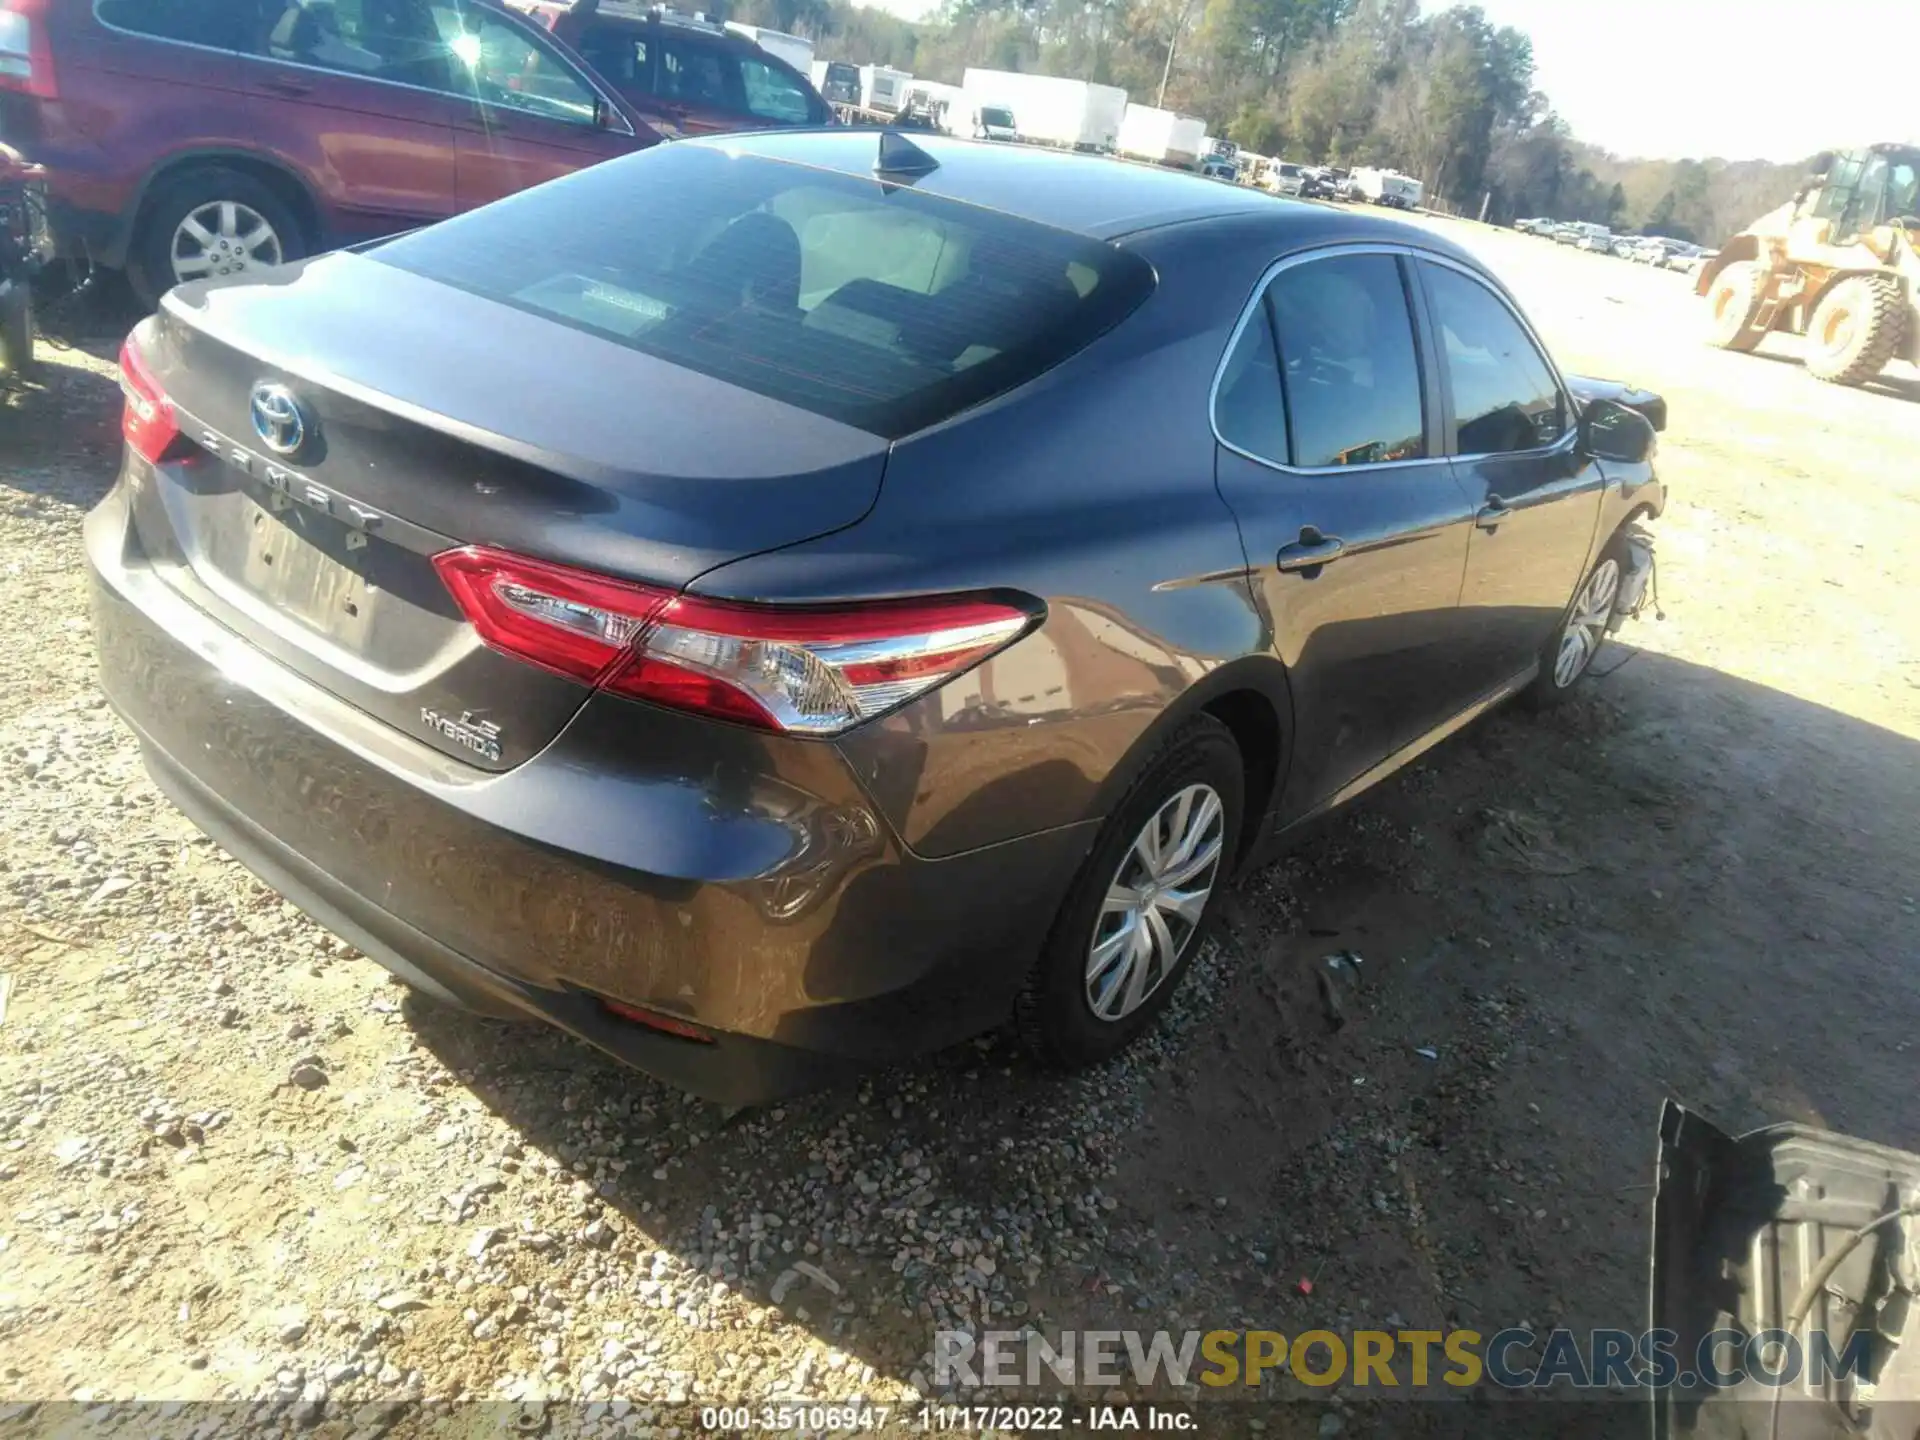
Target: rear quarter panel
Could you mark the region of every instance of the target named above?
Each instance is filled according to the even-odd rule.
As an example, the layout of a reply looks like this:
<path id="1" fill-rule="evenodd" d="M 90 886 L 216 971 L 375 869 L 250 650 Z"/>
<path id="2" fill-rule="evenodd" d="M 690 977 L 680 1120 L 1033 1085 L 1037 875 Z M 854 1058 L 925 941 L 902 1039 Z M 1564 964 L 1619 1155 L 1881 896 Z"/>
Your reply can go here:
<path id="1" fill-rule="evenodd" d="M 1043 599 L 1047 619 L 1032 635 L 939 690 L 851 734 L 841 746 L 907 844 L 923 855 L 942 856 L 1103 815 L 1160 732 L 1238 661 L 1284 706 L 1284 682 L 1250 593 L 1238 527 L 1216 490 L 1208 395 L 1229 327 L 1271 252 L 1249 248 L 1231 227 L 1157 246 L 1158 289 L 1132 316 L 1073 359 L 1028 386 L 896 445 L 876 507 L 861 523 L 828 537 L 719 568 L 695 582 L 695 590 L 737 598 L 816 600 L 1006 588 Z"/>

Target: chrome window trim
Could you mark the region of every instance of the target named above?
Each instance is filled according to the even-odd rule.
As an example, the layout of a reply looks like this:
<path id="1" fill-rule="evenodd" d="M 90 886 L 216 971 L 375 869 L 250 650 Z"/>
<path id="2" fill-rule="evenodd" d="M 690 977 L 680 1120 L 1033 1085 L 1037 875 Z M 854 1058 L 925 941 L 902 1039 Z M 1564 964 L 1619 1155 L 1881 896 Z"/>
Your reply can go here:
<path id="1" fill-rule="evenodd" d="M 1341 256 L 1371 254 L 1418 258 L 1424 253 L 1404 244 L 1388 242 L 1348 242 L 1313 248 L 1283 257 L 1263 271 L 1231 332 L 1209 389 L 1209 424 L 1218 444 L 1235 454 L 1281 473 L 1310 476 L 1348 475 L 1448 463 L 1450 456 L 1429 455 L 1416 458 L 1338 466 L 1303 467 L 1254 454 L 1224 439 L 1217 421 L 1217 400 L 1227 367 L 1248 323 L 1260 309 L 1267 289 L 1280 273 L 1298 266 Z M 1413 296 L 1407 296 L 1409 326 L 1415 327 L 1417 318 L 1412 312 Z M 1420 357 L 1418 328 L 1413 331 L 1416 360 Z M 1423 423 L 1431 425 L 1431 417 L 1425 415 L 1426 397 L 1422 391 Z"/>
<path id="2" fill-rule="evenodd" d="M 1577 440 L 1576 408 L 1570 391 L 1550 352 L 1525 316 L 1510 299 L 1473 268 L 1450 258 L 1427 252 L 1413 251 L 1414 258 L 1452 270 L 1474 283 L 1503 307 L 1516 322 L 1544 363 L 1559 393 L 1566 429 L 1548 445 L 1513 451 L 1458 453 L 1450 458 L 1459 461 L 1475 461 L 1513 457 L 1545 457 L 1559 454 Z M 1440 337 L 1436 334 L 1436 353 L 1444 369 L 1445 392 L 1451 409 L 1452 393 L 1451 372 Z M 1433 322 L 1437 331 L 1439 321 L 1436 315 Z"/>
<path id="3" fill-rule="evenodd" d="M 241 61 L 277 65 L 316 74 L 351 79 L 401 90 L 469 103 L 484 111 L 548 120 L 592 133 L 599 129 L 590 122 L 582 125 L 484 101 L 477 97 L 345 70 L 324 67 L 133 30 L 109 22 L 99 13 L 103 0 L 91 0 L 92 19 L 106 31 L 138 41 L 171 46 Z M 608 114 L 620 124 L 616 133 L 637 139 L 637 133 L 606 89 L 558 51 L 547 52 L 590 91 L 607 103 Z M 490 19 L 500 14 L 488 6 Z"/>

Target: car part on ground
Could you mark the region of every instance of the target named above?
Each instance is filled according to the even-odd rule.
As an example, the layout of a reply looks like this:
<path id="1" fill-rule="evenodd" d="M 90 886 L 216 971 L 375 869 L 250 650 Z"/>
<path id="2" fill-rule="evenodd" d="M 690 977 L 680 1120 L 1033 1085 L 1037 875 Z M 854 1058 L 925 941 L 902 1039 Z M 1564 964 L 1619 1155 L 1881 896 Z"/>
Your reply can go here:
<path id="1" fill-rule="evenodd" d="M 182 287 L 127 344 L 124 474 L 86 526 L 104 684 L 169 796 L 265 879 L 416 986 L 490 1011 L 535 1015 L 671 1081 L 737 1104 L 963 1039 L 1014 1017 L 1051 1059 L 1097 1060 L 1151 1024 L 1191 959 L 1230 874 L 1529 683 L 1609 537 L 1665 503 L 1651 464 L 1657 395 L 1560 375 L 1508 295 L 1468 255 L 1420 230 L 1145 168 L 1022 148 L 825 129 L 675 143 L 380 245 Z"/>
<path id="2" fill-rule="evenodd" d="M 1813 176 L 1792 201 L 1761 217 L 1701 264 L 1695 278 L 1696 293 L 1708 299 L 1710 343 L 1725 348 L 1750 352 L 1772 330 L 1806 336 L 1806 369 L 1818 379 L 1856 386 L 1875 379 L 1892 359 L 1920 362 L 1920 148 L 1884 144 L 1820 158 Z"/>
<path id="3" fill-rule="evenodd" d="M 52 255 L 53 247 L 48 221 L 46 179 L 43 168 L 27 163 L 14 148 L 0 143 L 0 382 L 31 378 L 35 370 L 36 325 L 34 299 L 34 283 Z"/>
<path id="4" fill-rule="evenodd" d="M 1765 1384 L 1749 1368 L 1735 1387 L 1680 1383 L 1680 1372 L 1651 1389 L 1655 1440 L 1734 1434 L 1807 1440 L 1905 1440 L 1920 1417 L 1920 1363 L 1911 1344 L 1915 1295 L 1920 1288 L 1920 1155 L 1789 1122 L 1731 1136 L 1669 1100 L 1661 1113 L 1653 1215 L 1650 1327 L 1672 1337 L 1672 1355 L 1694 1357 L 1720 1331 L 1730 1338 L 1722 1357 L 1735 1356 L 1744 1336 L 1771 1342 L 1772 1354 L 1749 1364 L 1788 1377 L 1781 1384 Z M 1850 1355 L 1859 1363 L 1851 1373 L 1832 1361 Z M 1813 1363 L 1819 1345 L 1829 1361 Z"/>

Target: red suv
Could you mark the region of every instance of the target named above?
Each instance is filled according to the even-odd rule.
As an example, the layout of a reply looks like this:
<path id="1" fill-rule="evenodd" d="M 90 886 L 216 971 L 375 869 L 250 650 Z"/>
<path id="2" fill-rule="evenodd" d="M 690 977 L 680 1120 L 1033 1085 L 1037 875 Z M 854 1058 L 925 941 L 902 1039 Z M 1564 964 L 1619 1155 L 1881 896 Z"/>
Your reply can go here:
<path id="1" fill-rule="evenodd" d="M 711 23 L 700 16 L 618 0 L 512 0 L 585 57 L 592 67 L 657 129 L 670 136 L 833 124 L 833 114 L 807 77 L 742 34 Z"/>
<path id="2" fill-rule="evenodd" d="M 660 135 L 564 44 L 525 17 L 482 0 L 0 0 L 0 134 L 51 171 L 52 224 L 61 251 L 125 270 L 148 302 L 178 281 L 239 272 L 432 222 L 590 164 L 656 143 Z"/>

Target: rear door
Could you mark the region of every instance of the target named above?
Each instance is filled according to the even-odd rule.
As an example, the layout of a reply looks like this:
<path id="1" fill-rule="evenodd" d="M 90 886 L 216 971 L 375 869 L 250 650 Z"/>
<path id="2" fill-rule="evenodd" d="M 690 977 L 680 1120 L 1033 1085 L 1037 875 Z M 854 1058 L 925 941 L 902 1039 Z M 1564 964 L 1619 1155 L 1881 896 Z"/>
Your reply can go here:
<path id="1" fill-rule="evenodd" d="M 1294 751 L 1283 820 L 1312 808 L 1468 703 L 1457 606 L 1472 509 L 1439 445 L 1437 382 L 1409 303 L 1410 260 L 1383 247 L 1354 247 L 1282 261 L 1245 318 L 1217 382 L 1214 405 L 1219 489 L 1238 519 L 1276 653 L 1289 669 L 1294 705 Z"/>
<path id="2" fill-rule="evenodd" d="M 324 193 L 343 233 L 324 237 L 336 244 L 383 235 L 447 217 L 458 209 L 453 126 L 464 106 L 453 92 L 450 55 L 423 0 L 267 0 L 265 27 L 244 67 L 255 129 L 262 143 L 292 158 Z"/>
<path id="3" fill-rule="evenodd" d="M 460 207 L 473 208 L 598 162 L 631 152 L 654 140 L 613 107 L 582 70 L 534 26 L 478 6 L 435 3 L 434 16 L 456 57 L 455 82 L 470 102 L 455 123 Z"/>
<path id="4" fill-rule="evenodd" d="M 1465 657 L 1478 686 L 1491 687 L 1525 669 L 1542 650 L 1569 604 L 1594 542 L 1605 483 L 1603 471 L 1578 450 L 1574 409 L 1557 372 L 1519 314 L 1495 289 L 1466 269 L 1434 259 L 1418 263 L 1440 353 L 1448 444 L 1456 473 L 1476 511 L 1460 605 L 1473 642 Z"/>

